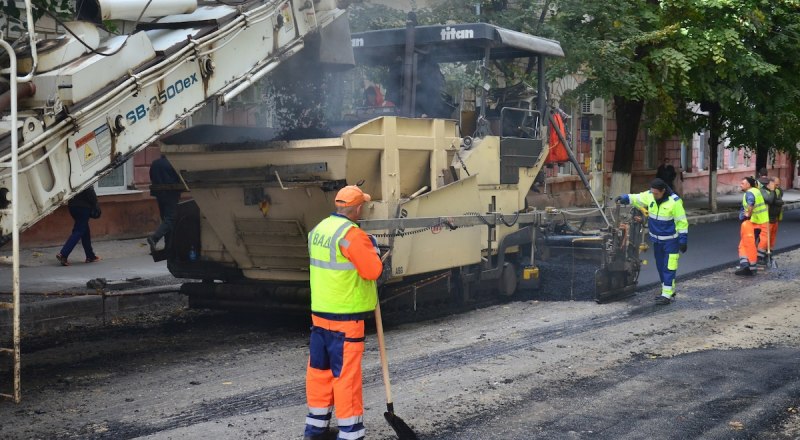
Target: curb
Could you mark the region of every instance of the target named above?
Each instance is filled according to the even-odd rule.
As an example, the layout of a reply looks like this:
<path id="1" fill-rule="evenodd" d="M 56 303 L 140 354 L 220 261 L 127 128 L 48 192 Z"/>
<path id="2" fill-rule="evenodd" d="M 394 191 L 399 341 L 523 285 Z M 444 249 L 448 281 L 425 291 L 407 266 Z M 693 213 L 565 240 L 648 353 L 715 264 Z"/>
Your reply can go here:
<path id="1" fill-rule="evenodd" d="M 694 216 L 687 217 L 690 225 L 716 222 L 731 219 L 738 219 L 739 212 L 728 212 Z M 800 202 L 791 202 L 784 205 L 783 210 L 788 211 L 796 209 L 800 209 Z"/>
<path id="2" fill-rule="evenodd" d="M 20 313 L 24 318 L 20 320 L 23 336 L 39 335 L 79 327 L 100 326 L 135 318 L 148 314 L 162 314 L 166 311 L 188 307 L 188 298 L 180 294 L 174 286 L 164 286 L 159 289 L 141 290 L 127 294 L 115 293 L 103 295 L 85 295 L 51 299 L 21 304 Z M 2 310 L 0 314 L 0 322 L 4 323 L 0 330 L 7 331 L 11 326 L 10 310 Z"/>

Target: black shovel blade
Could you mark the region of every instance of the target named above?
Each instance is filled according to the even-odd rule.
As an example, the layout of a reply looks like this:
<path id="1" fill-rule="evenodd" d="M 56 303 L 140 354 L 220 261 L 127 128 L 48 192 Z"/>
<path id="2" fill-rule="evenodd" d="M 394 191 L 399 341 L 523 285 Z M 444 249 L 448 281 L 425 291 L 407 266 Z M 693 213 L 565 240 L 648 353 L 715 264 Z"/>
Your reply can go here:
<path id="1" fill-rule="evenodd" d="M 384 416 L 387 421 L 397 434 L 399 440 L 419 440 L 417 435 L 415 433 L 401 418 L 397 416 L 394 412 L 387 411 L 384 412 Z"/>

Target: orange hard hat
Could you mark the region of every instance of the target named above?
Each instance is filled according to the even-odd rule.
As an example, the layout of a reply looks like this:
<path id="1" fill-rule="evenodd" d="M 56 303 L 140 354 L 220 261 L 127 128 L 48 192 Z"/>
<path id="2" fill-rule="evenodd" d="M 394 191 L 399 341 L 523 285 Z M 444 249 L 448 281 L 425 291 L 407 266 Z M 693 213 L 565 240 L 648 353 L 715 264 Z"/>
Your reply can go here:
<path id="1" fill-rule="evenodd" d="M 371 200 L 370 195 L 365 193 L 356 185 L 348 185 L 338 191 L 335 200 L 336 207 L 345 207 L 356 206 Z"/>

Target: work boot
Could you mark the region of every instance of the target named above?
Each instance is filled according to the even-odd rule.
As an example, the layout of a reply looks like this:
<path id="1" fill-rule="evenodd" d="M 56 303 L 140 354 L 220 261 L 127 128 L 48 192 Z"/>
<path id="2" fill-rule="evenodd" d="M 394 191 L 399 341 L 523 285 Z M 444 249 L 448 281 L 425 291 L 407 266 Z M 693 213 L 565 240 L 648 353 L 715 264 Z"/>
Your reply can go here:
<path id="1" fill-rule="evenodd" d="M 762 266 L 766 266 L 766 258 L 764 257 L 758 257 L 757 260 L 757 265 Z"/>
<path id="2" fill-rule="evenodd" d="M 336 440 L 339 430 L 335 428 L 328 428 L 325 432 L 316 435 L 304 436 L 304 440 Z"/>
<path id="3" fill-rule="evenodd" d="M 752 270 L 751 270 L 749 266 L 745 266 L 737 269 L 734 273 L 739 276 L 753 276 L 754 274 Z"/>
<path id="4" fill-rule="evenodd" d="M 659 295 L 655 300 L 655 304 L 658 305 L 667 305 L 671 303 L 673 298 L 662 295 Z"/>
<path id="5" fill-rule="evenodd" d="M 677 292 L 674 292 L 671 297 L 668 298 L 674 299 L 677 295 Z M 654 299 L 657 299 L 665 295 L 659 294 L 654 297 Z"/>
<path id="6" fill-rule="evenodd" d="M 149 244 L 151 254 L 155 253 L 156 251 L 156 243 L 153 239 L 152 237 L 148 236 L 146 239 L 148 246 Z"/>

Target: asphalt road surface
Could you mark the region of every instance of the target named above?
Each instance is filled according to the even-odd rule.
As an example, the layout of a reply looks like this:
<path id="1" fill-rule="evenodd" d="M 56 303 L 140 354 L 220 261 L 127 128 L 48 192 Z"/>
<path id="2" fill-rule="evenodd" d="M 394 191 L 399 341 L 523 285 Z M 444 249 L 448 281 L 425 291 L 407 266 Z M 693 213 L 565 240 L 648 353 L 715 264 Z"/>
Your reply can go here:
<path id="1" fill-rule="evenodd" d="M 516 301 L 446 317 L 388 327 L 386 336 L 396 412 L 424 439 L 739 439 L 784 440 L 800 438 L 800 343 L 800 297 L 796 283 L 800 272 L 800 249 L 782 254 L 780 267 L 743 280 L 725 269 L 682 281 L 683 294 L 670 306 L 654 306 L 651 293 L 641 293 L 624 301 L 600 305 L 590 301 Z M 25 342 L 23 346 L 23 401 L 20 405 L 0 404 L 0 439 L 301 439 L 305 413 L 304 380 L 309 332 L 307 316 L 271 316 L 177 311 L 163 321 L 141 316 L 131 323 L 119 322 L 102 329 L 76 329 Z M 397 438 L 383 418 L 385 400 L 374 332 L 368 332 L 364 362 L 365 421 L 369 440 Z"/>
<path id="2" fill-rule="evenodd" d="M 735 267 L 738 263 L 739 221 L 734 219 L 719 222 L 690 225 L 689 231 L 688 250 L 685 254 L 681 254 L 678 272 L 678 281 L 698 273 L 728 267 Z M 780 253 L 797 248 L 800 244 L 800 210 L 792 210 L 784 213 L 784 220 L 780 223 L 778 237 L 776 243 L 776 262 L 780 264 Z M 659 282 L 652 251 L 640 255 L 642 259 L 648 260 L 649 264 L 643 266 L 639 279 L 639 289 L 645 289 L 651 287 Z"/>
<path id="3" fill-rule="evenodd" d="M 800 352 L 794 348 L 761 348 L 749 350 L 718 350 L 685 354 L 657 362 L 641 357 L 600 377 L 570 381 L 555 387 L 543 387 L 532 390 L 525 401 L 503 409 L 502 413 L 482 414 L 464 421 L 435 437 L 441 440 L 477 439 L 548 439 L 567 438 L 640 439 L 675 439 L 698 438 L 712 439 L 767 438 L 771 430 L 779 426 L 786 413 L 774 409 L 792 408 L 800 394 Z M 542 413 L 538 407 L 543 399 L 556 410 L 545 413 L 544 417 L 531 417 Z"/>

